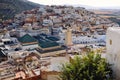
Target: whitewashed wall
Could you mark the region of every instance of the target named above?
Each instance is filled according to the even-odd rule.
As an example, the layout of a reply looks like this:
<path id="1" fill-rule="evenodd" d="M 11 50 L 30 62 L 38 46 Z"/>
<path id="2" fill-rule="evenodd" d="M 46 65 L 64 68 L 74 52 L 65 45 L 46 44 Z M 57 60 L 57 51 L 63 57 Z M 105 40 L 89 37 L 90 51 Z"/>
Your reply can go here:
<path id="1" fill-rule="evenodd" d="M 106 57 L 109 63 L 112 64 L 112 67 L 114 71 L 116 78 L 116 80 L 120 80 L 120 75 L 119 77 L 120 71 L 120 28 L 118 27 L 110 27 L 109 29 L 108 27 L 107 34 L 107 44 L 106 45 L 107 49 L 107 53 Z"/>

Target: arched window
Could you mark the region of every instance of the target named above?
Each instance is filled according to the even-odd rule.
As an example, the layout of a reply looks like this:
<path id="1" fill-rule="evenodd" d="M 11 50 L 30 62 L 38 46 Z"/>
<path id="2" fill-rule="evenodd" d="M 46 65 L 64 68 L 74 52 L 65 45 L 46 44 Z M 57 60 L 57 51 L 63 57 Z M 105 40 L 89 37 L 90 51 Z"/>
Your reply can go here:
<path id="1" fill-rule="evenodd" d="M 109 42 L 111 46 L 112 44 L 112 40 L 110 38 Z"/>

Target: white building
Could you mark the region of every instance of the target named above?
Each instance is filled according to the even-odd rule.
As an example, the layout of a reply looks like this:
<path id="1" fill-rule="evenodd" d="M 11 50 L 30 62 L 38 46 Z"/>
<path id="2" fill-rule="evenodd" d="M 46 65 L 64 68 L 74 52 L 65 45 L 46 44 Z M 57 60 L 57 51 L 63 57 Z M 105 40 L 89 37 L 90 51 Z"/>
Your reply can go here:
<path id="1" fill-rule="evenodd" d="M 55 13 L 61 14 L 63 10 L 64 9 L 54 9 Z"/>
<path id="2" fill-rule="evenodd" d="M 53 25 L 53 24 L 52 20 L 44 19 L 43 22 L 44 27 L 45 26 L 49 26 Z"/>
<path id="3" fill-rule="evenodd" d="M 97 44 L 95 45 L 100 44 L 104 44 L 105 46 L 105 40 L 106 36 L 104 35 L 96 35 L 92 36 L 73 36 L 73 43 L 78 44 Z"/>
<path id="4" fill-rule="evenodd" d="M 120 40 L 120 28 L 118 27 L 110 27 L 109 29 L 108 27 L 107 34 L 107 42 L 106 47 L 107 45 L 107 56 L 106 54 L 108 62 L 113 65 L 112 66 L 112 67 L 115 74 L 116 80 L 120 80 L 120 75 L 119 77 L 120 71 L 120 44 L 119 46 Z"/>
<path id="5" fill-rule="evenodd" d="M 11 51 L 13 52 L 9 52 L 7 56 L 8 56 L 8 60 L 11 60 L 19 58 L 24 58 L 24 57 L 29 55 L 30 53 L 27 51 Z"/>
<path id="6" fill-rule="evenodd" d="M 91 45 L 93 44 L 96 45 L 106 45 L 106 35 L 99 35 L 85 36 L 76 36 L 72 35 L 72 43 L 77 44 Z M 60 39 L 58 42 L 61 44 L 64 44 L 65 42 L 65 34 L 61 33 L 60 35 L 59 33 Z M 70 40 L 70 38 L 67 39 Z"/>

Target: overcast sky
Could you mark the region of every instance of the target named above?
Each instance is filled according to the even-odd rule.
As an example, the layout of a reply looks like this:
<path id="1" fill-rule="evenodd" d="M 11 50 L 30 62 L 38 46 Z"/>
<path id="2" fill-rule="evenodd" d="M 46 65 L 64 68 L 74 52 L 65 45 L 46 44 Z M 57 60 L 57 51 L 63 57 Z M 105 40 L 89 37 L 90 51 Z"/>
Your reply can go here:
<path id="1" fill-rule="evenodd" d="M 90 6 L 95 7 L 105 7 L 103 8 L 108 7 L 118 7 L 119 6 L 120 8 L 120 0 L 28 0 L 30 1 L 42 4 L 47 5 L 67 5 L 65 4 L 70 5 L 78 5 L 78 4 Z"/>

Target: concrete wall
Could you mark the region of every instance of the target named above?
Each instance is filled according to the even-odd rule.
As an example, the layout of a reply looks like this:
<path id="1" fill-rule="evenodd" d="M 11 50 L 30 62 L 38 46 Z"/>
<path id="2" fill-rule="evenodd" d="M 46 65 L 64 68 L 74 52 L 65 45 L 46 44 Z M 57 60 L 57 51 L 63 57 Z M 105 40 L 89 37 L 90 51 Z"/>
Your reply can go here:
<path id="1" fill-rule="evenodd" d="M 39 47 L 38 44 L 34 44 L 32 45 L 28 45 L 22 46 L 23 51 L 24 50 L 29 49 L 33 49 Z"/>
<path id="2" fill-rule="evenodd" d="M 43 48 L 39 47 L 43 50 L 50 50 L 54 49 L 61 48 L 61 46 L 55 46 L 55 47 Z"/>
<path id="3" fill-rule="evenodd" d="M 48 75 L 47 78 L 47 80 L 59 80 L 59 78 L 60 80 L 59 75 Z"/>
<path id="4" fill-rule="evenodd" d="M 112 28 L 108 28 L 107 33 L 107 41 L 106 45 L 107 49 L 107 53 L 106 57 L 109 63 L 112 64 L 112 67 L 115 74 L 116 80 L 120 80 L 120 75 L 119 77 L 120 71 L 120 28 L 118 27 L 114 27 L 116 28 L 110 27 Z"/>
<path id="5" fill-rule="evenodd" d="M 60 74 L 60 72 L 52 71 L 42 71 L 41 74 L 41 80 L 59 80 L 60 79 L 61 80 L 59 76 Z"/>

